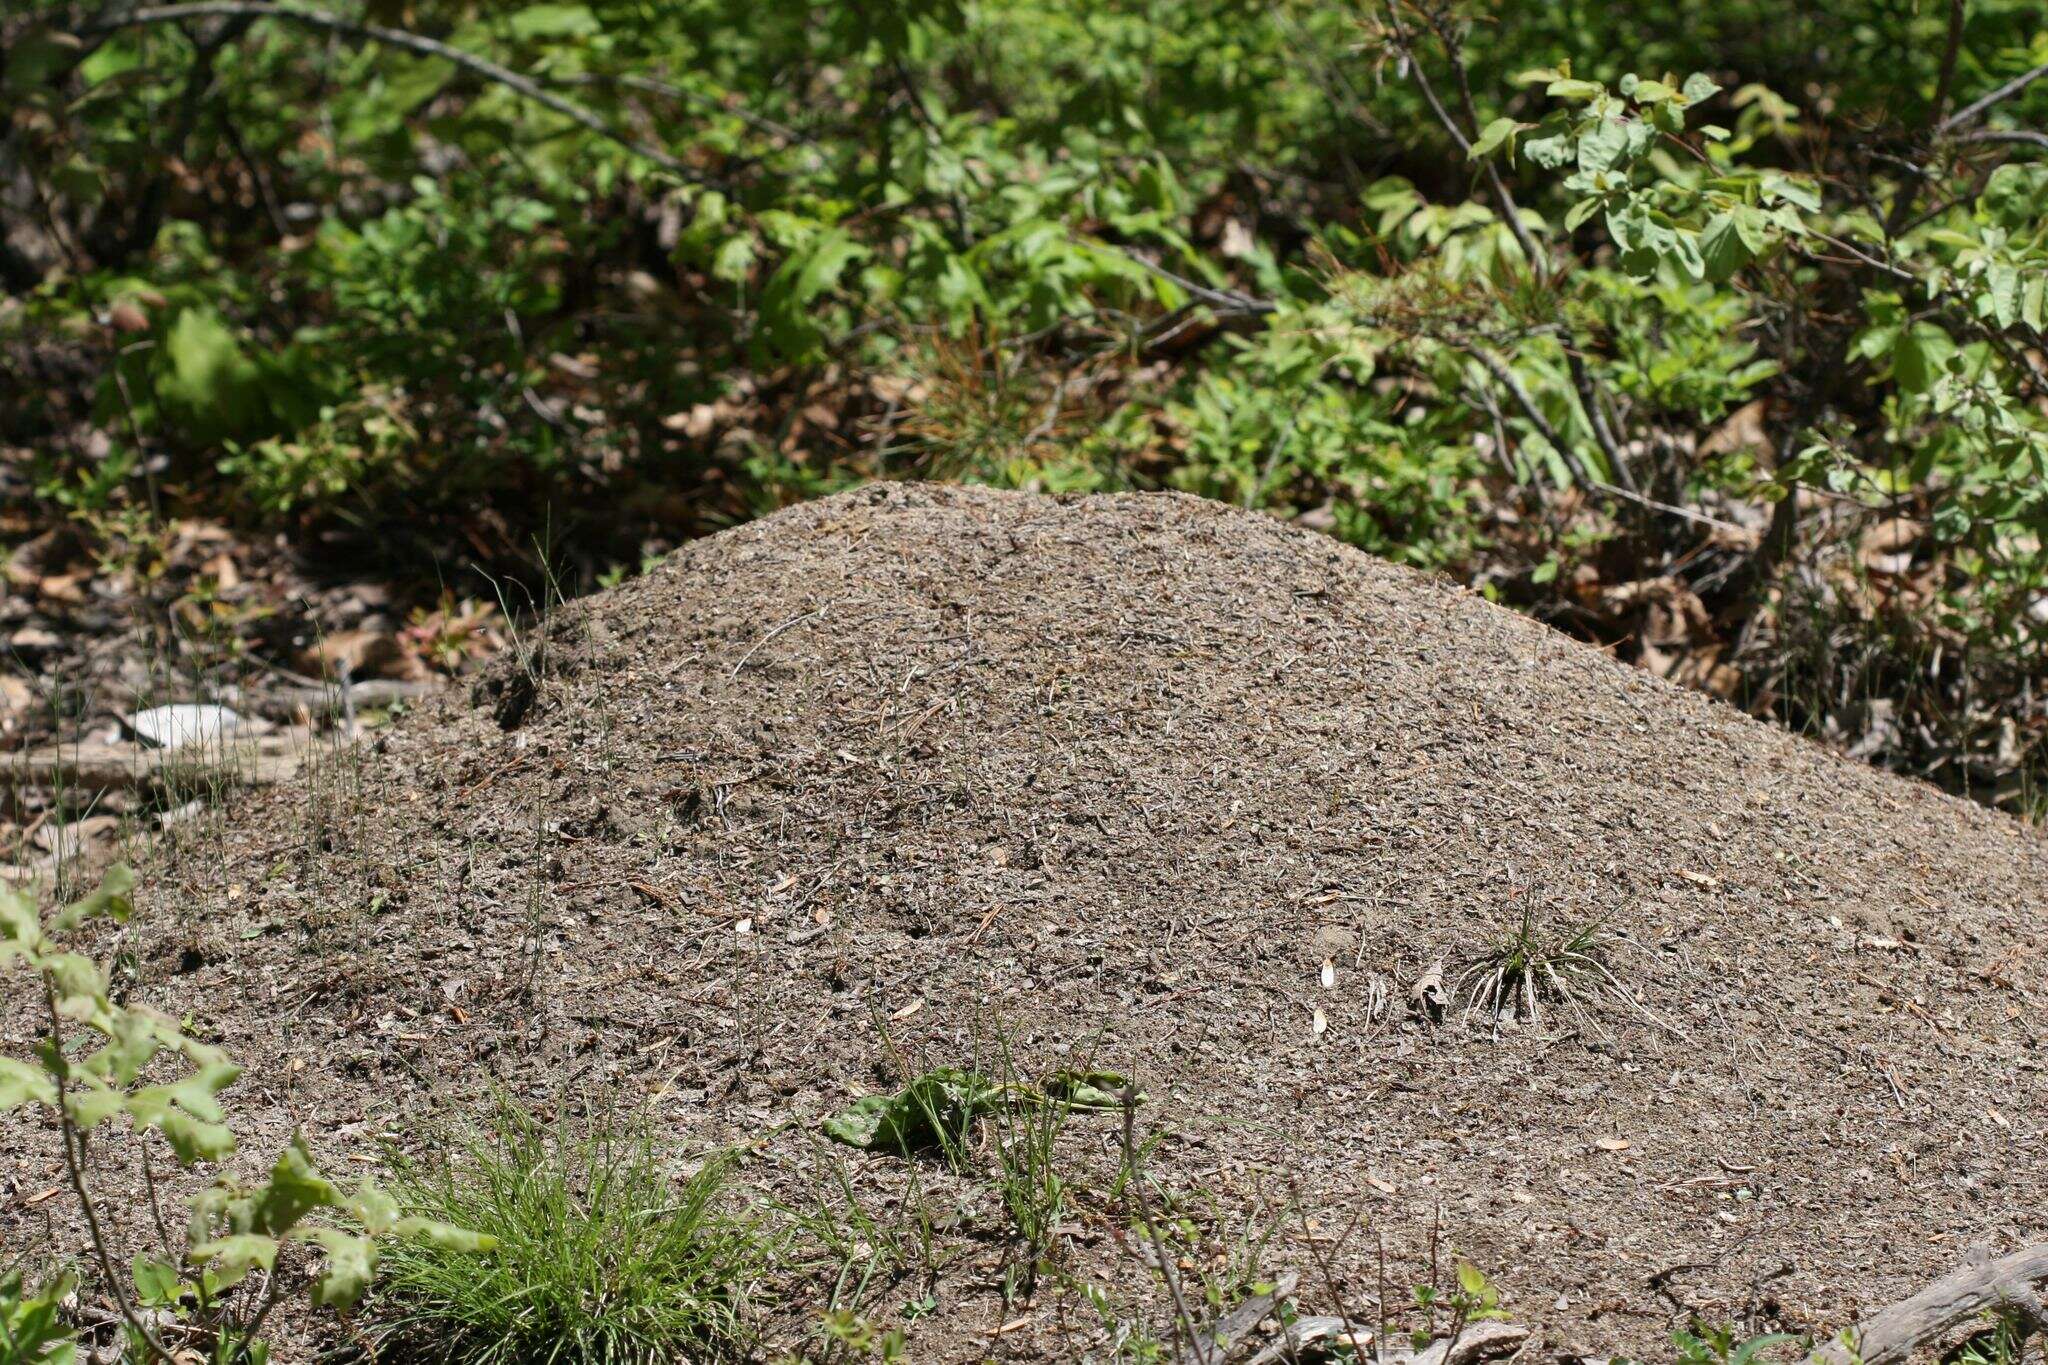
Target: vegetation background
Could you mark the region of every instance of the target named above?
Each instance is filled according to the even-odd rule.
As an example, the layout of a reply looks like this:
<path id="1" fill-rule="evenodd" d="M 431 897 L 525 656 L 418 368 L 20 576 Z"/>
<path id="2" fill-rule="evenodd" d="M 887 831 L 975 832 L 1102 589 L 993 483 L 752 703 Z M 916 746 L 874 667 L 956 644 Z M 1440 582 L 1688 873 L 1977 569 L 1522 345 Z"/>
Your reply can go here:
<path id="1" fill-rule="evenodd" d="M 499 603 L 616 580 L 683 539 L 870 477 L 958 478 L 1052 490 L 1181 489 L 1271 511 L 1391 558 L 1443 572 L 1656 671 L 1895 767 L 2020 811 L 2039 810 L 2048 761 L 2047 365 L 2048 35 L 2035 0 L 1703 0 L 1644 6 L 1525 0 L 937 0 L 819 5 L 767 0 L 89 4 L 12 0 L 0 25 L 0 531 L 8 545 L 6 743 L 30 743 L 138 672 L 319 669 L 318 632 L 363 623 L 358 672 L 450 671 L 494 643 Z"/>

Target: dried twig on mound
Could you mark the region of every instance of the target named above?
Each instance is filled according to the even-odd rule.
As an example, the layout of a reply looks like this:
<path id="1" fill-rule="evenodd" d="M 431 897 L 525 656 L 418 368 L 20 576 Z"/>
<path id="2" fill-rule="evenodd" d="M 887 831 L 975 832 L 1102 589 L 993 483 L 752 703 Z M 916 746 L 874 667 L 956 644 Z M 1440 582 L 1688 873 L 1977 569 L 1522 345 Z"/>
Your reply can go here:
<path id="1" fill-rule="evenodd" d="M 2048 1293 L 2048 1244 L 2038 1244 L 1997 1260 L 1981 1255 L 1916 1294 L 1866 1319 L 1841 1340 L 1818 1349 L 1811 1359 L 1819 1365 L 1881 1365 L 1908 1360 L 1918 1350 L 1935 1344 L 1988 1314 L 2018 1313 L 2032 1331 L 2048 1330 L 2048 1311 L 2044 1311 L 2043 1296 Z"/>

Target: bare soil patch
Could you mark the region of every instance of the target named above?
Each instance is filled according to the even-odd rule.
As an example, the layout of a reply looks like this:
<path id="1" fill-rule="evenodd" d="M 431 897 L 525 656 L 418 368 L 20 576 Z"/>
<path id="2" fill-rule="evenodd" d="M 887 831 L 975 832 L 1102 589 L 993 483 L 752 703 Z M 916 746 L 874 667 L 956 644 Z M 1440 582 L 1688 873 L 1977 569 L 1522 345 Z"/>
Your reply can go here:
<path id="1" fill-rule="evenodd" d="M 236 1092 L 252 1161 L 293 1125 L 344 1169 L 503 1088 L 549 1110 L 622 1093 L 649 1101 L 682 1152 L 751 1143 L 741 1179 L 764 1197 L 801 1204 L 841 1161 L 879 1209 L 902 1197 L 904 1162 L 824 1144 L 816 1120 L 927 1065 L 972 1064 L 997 1038 L 1040 1070 L 1086 1055 L 1142 1084 L 1153 1175 L 1208 1210 L 1192 1274 L 1222 1265 L 1261 1210 L 1292 1208 L 1262 1259 L 1373 1310 L 1382 1237 L 1398 1296 L 1425 1270 L 1432 1231 L 1489 1273 L 1550 1355 L 1660 1354 L 1684 1315 L 1827 1331 L 1952 1269 L 1977 1245 L 1998 1253 L 2048 1238 L 2048 1058 L 2041 1047 L 2048 846 L 2012 819 L 1842 759 L 1447 586 L 1270 520 L 1177 495 L 1060 500 L 966 488 L 873 486 L 695 542 L 643 579 L 568 607 L 469 698 L 436 701 L 287 793 L 250 794 L 166 850 L 123 937 L 145 996 L 212 1021 L 249 1073 Z M 1005 1305 L 1001 1221 L 972 1180 L 931 1173 L 946 1250 L 933 1312 L 910 1324 L 913 1359 L 1080 1359 L 1106 1339 L 1069 1284 Z M 1595 924 L 1602 974 L 1571 969 L 1508 1017 L 1469 1012 L 1494 947 L 1525 922 L 1544 943 Z M 1062 1241 L 1065 1271 L 1143 1312 L 1162 1302 L 1124 1220 L 1083 1200 Z M 44 1134 L 0 1126 L 0 1238 L 40 1237 L 54 1149 Z M 1083 1185 L 1114 1177 L 1114 1121 L 1076 1116 L 1065 1135 Z M 791 1285 L 777 1346 L 798 1344 L 821 1291 Z M 1450 1001 L 1434 1019 L 1410 995 L 1437 966 Z M 875 1300 L 882 1320 L 923 1282 Z M 8 1051 L 27 1025 L 0 1006 Z"/>

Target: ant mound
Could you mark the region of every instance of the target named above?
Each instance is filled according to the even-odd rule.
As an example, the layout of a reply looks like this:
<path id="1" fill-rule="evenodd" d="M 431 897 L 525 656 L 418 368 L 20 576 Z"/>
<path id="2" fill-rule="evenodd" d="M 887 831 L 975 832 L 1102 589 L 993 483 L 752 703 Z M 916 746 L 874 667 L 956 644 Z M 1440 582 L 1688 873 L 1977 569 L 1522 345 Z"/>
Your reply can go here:
<path id="1" fill-rule="evenodd" d="M 1081 498 L 884 484 L 799 507 L 691 545 L 640 580 L 565 608 L 475 692 L 406 717 L 291 797 L 251 800 L 203 842 L 172 851 L 131 926 L 144 993 L 212 1020 L 247 1073 L 239 1112 L 278 1134 L 297 1124 L 339 1166 L 438 1109 L 504 1090 L 547 1113 L 633 1097 L 688 1151 L 745 1143 L 739 1175 L 768 1208 L 843 1195 L 899 1212 L 935 1195 L 918 1264 L 875 1277 L 862 1313 L 907 1326 L 911 1359 L 1111 1357 L 1110 1303 L 1168 1340 L 1160 1245 L 1194 1317 L 1291 1268 L 1303 1311 L 1424 1327 L 1408 1289 L 1470 1261 L 1551 1354 L 1664 1356 L 1685 1319 L 1828 1334 L 1966 1262 L 2048 1238 L 2048 1073 L 2041 1041 L 2048 847 L 2012 819 L 1840 758 L 1440 582 L 1267 519 L 1180 495 Z M 834 1144 L 819 1125 L 938 1066 L 1025 1080 L 1113 1069 L 1145 1093 L 1133 1114 L 1068 1112 L 1053 1145 L 1071 1167 L 1054 1227 L 1022 1253 L 1010 1110 L 965 1135 L 952 1161 Z M 780 1287 L 814 1330 L 825 1290 Z"/>

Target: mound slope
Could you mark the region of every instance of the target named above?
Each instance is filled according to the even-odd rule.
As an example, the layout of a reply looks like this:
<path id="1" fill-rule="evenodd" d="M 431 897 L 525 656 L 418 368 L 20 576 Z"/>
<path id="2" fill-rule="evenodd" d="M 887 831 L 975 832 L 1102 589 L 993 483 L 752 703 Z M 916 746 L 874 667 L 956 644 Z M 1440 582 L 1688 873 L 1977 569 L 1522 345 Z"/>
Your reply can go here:
<path id="1" fill-rule="evenodd" d="M 538 1096 L 617 1086 L 648 1093 L 681 1142 L 757 1141 L 756 1182 L 785 1194 L 822 1164 L 811 1122 L 917 1060 L 959 1063 L 992 1023 L 1034 1058 L 1088 1053 L 1142 1080 L 1158 1177 L 1235 1207 L 1283 1192 L 1301 1211 L 1274 1251 L 1296 1260 L 1362 1210 L 1375 1232 L 1319 1246 L 1368 1303 L 1382 1236 L 1399 1282 L 1424 1254 L 1435 1219 L 1557 1353 L 1657 1355 L 1682 1313 L 1826 1328 L 1917 1289 L 1981 1245 L 2000 1251 L 2048 1237 L 2048 1074 L 2041 1042 L 2048 850 L 2007 818 L 1847 762 L 1442 584 L 1265 519 L 1175 495 L 1066 500 L 952 488 L 879 486 L 797 508 L 691 546 L 639 581 L 568 608 L 554 625 L 531 704 L 518 660 L 482 695 L 403 720 L 355 764 L 331 764 L 303 799 L 254 803 L 206 846 L 181 849 L 131 927 L 147 988 L 221 1020 L 266 1123 L 302 1126 L 342 1159 L 493 1082 Z M 1452 987 L 1527 911 L 1545 933 L 1598 924 L 1607 969 L 1532 1019 L 1466 1018 L 1471 985 L 1434 1021 L 1410 1008 L 1410 990 L 1437 963 Z M 921 1358 L 1078 1358 L 1090 1329 L 1049 1311 L 995 1338 L 1007 1311 L 969 1258 L 913 1340 Z M 1075 1256 L 1142 1281 L 1116 1234 L 1081 1222 Z"/>

